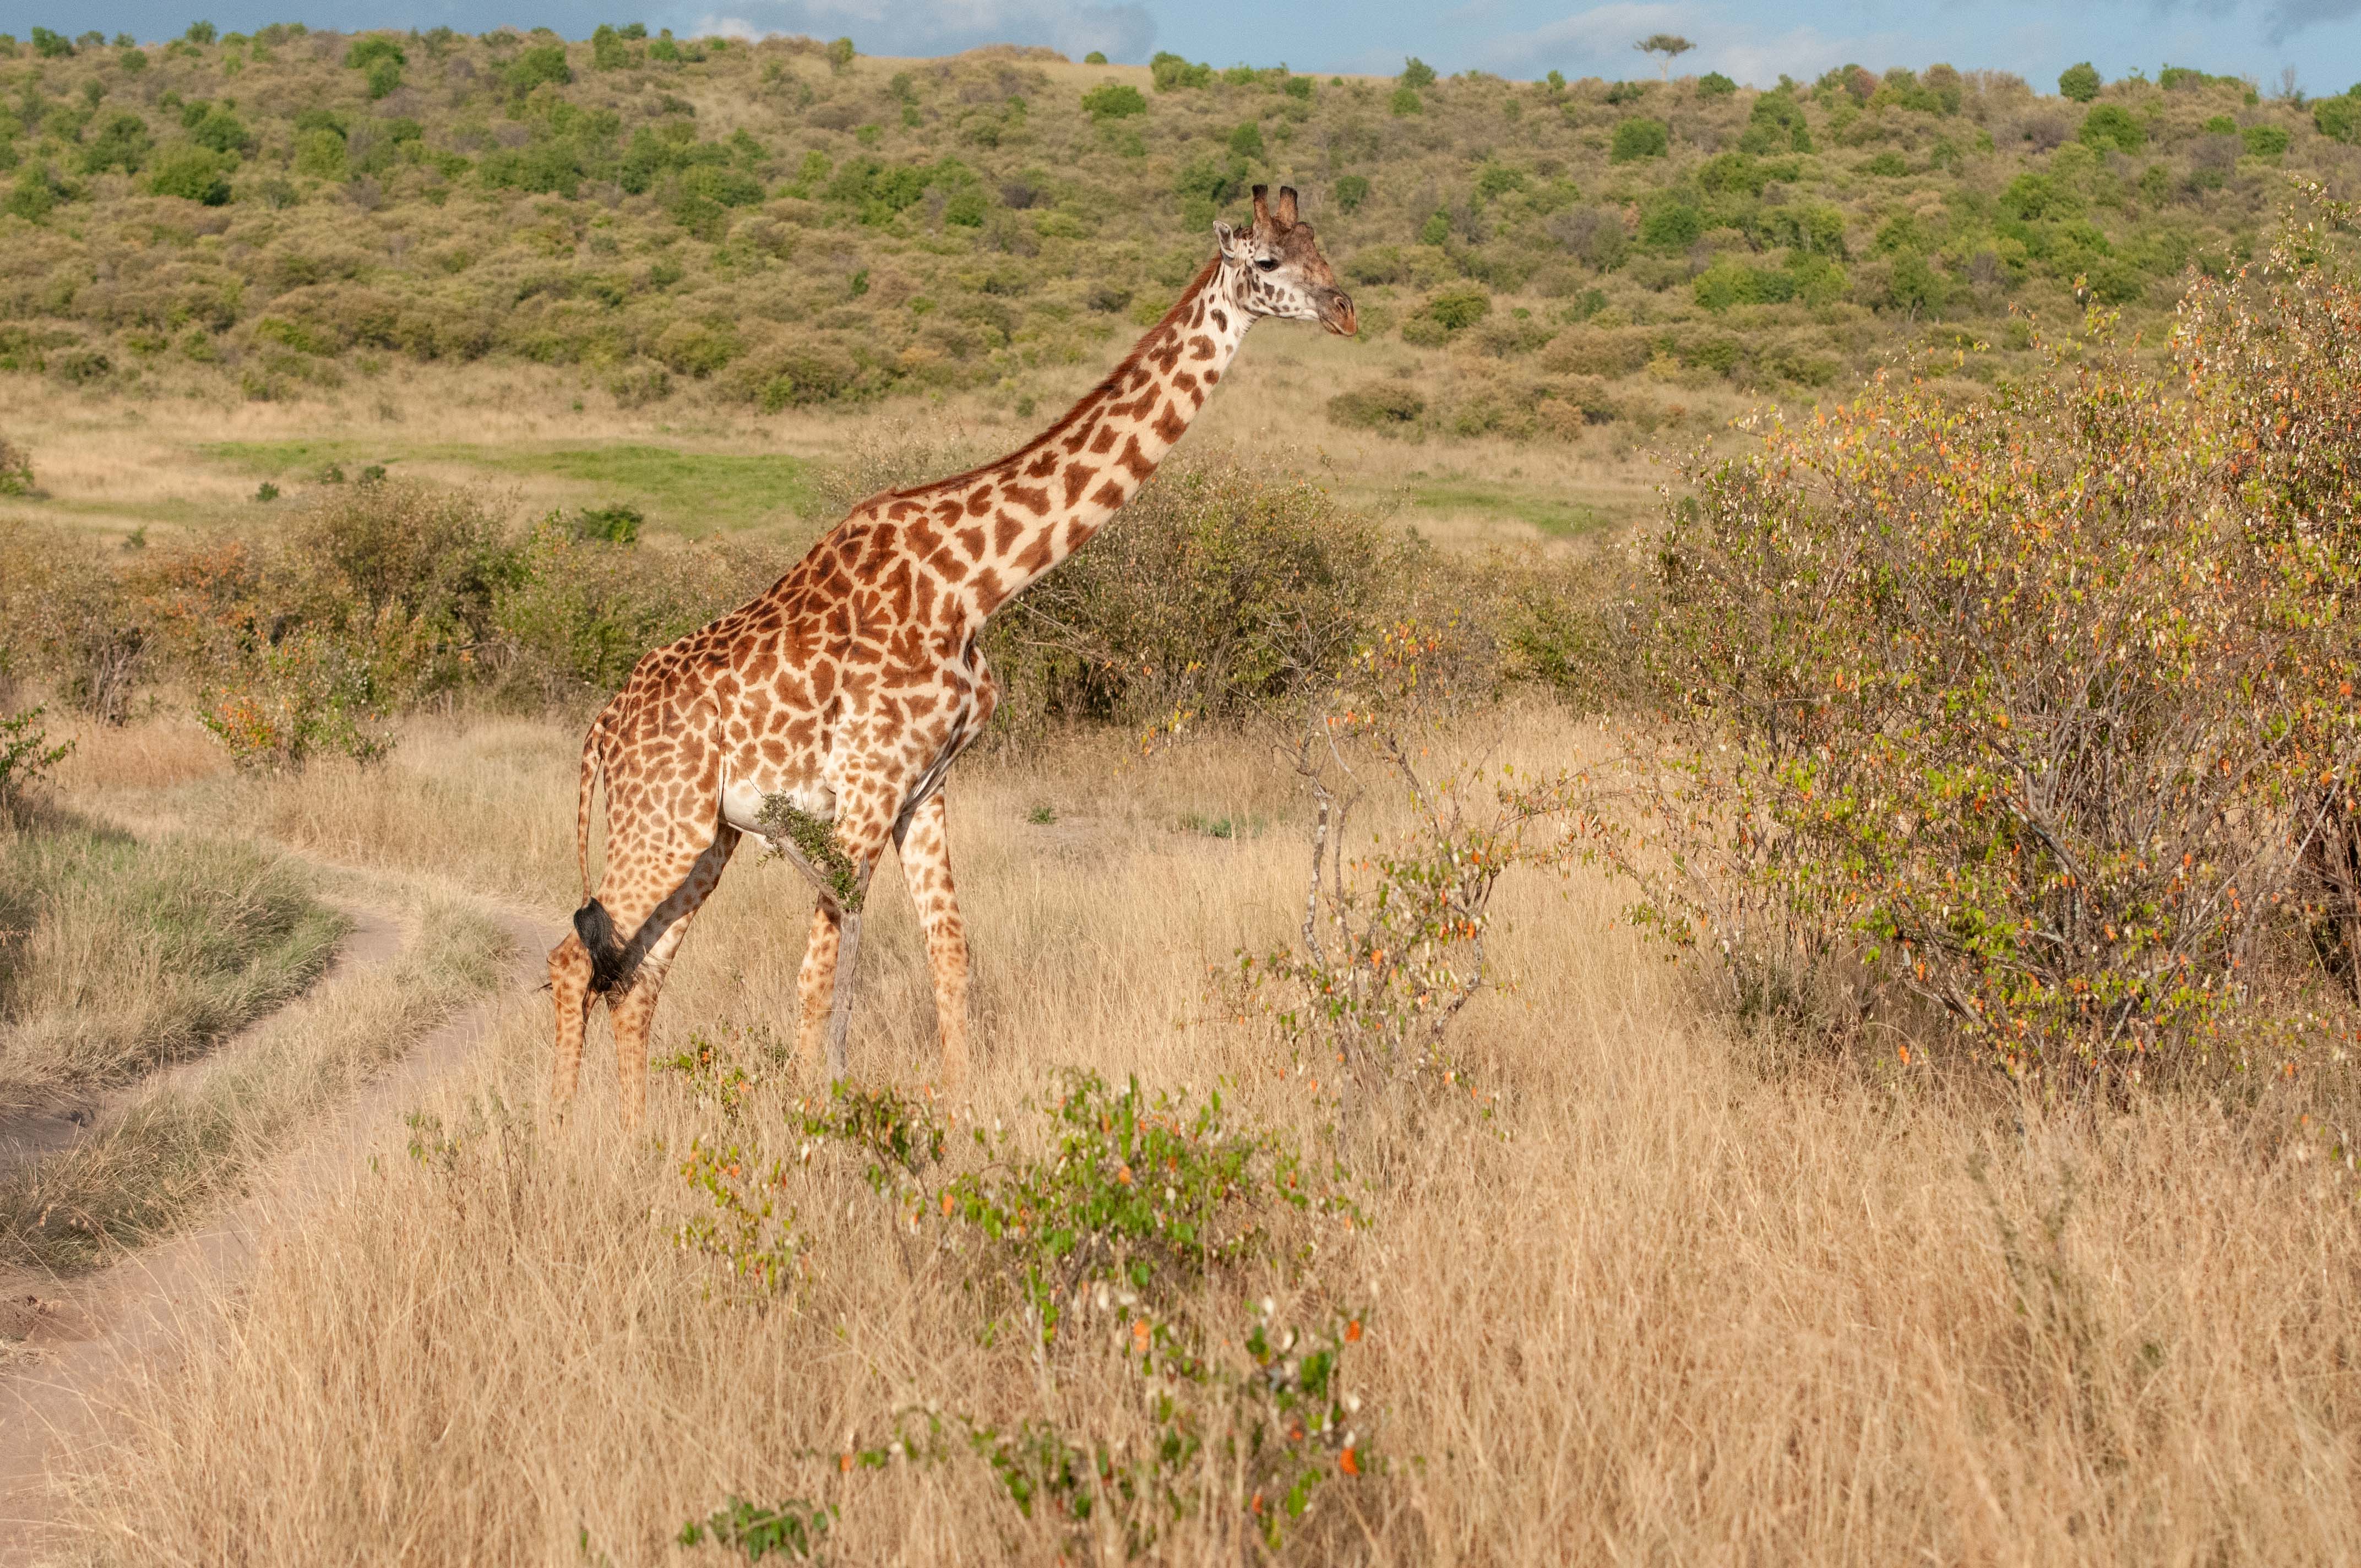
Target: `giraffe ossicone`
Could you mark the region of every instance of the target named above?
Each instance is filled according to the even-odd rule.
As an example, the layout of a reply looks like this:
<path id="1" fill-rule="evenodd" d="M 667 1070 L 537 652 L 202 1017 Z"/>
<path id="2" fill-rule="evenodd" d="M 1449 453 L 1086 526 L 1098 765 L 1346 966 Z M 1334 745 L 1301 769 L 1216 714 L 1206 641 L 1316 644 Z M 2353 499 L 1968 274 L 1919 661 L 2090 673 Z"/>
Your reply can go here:
<path id="1" fill-rule="evenodd" d="M 1216 251 L 1170 310 L 1109 375 L 1029 444 L 963 475 L 864 499 L 765 593 L 698 630 L 643 656 L 585 738 L 576 824 L 585 901 L 548 962 L 556 1016 L 552 1102 L 562 1107 L 574 1094 L 591 1003 L 604 997 L 612 1014 L 625 1124 L 635 1127 L 643 1113 L 647 1040 L 663 977 L 742 836 L 752 833 L 796 862 L 818 894 L 800 978 L 799 1049 L 843 1077 L 862 907 L 879 857 L 895 844 L 926 936 L 945 1072 L 955 1082 L 966 1074 L 968 949 L 951 877 L 941 785 L 950 765 L 990 719 L 998 696 L 980 644 L 990 616 L 1090 539 L 1137 492 L 1203 407 L 1256 320 L 1308 320 L 1345 336 L 1357 319 L 1289 188 L 1255 187 L 1251 225 L 1215 224 Z M 604 869 L 594 890 L 588 871 L 593 792 L 604 784 L 608 830 Z"/>

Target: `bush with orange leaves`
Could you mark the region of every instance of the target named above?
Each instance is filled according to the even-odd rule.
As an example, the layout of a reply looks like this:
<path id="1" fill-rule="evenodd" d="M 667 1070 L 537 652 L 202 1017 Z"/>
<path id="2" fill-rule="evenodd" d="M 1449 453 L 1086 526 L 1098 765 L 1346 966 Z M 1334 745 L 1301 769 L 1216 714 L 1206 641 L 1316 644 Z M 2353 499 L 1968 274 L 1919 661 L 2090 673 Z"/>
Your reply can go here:
<path id="1" fill-rule="evenodd" d="M 2303 464 L 2280 463 L 2281 498 L 2260 501 L 2249 409 L 2207 376 L 2241 379 L 2185 333 L 2173 346 L 2196 383 L 2145 369 L 2095 314 L 2039 378 L 1970 402 L 1897 375 L 1803 426 L 1765 419 L 1751 454 L 1690 466 L 1696 497 L 1675 510 L 1662 540 L 1645 641 L 1664 722 L 1597 788 L 1594 846 L 1642 886 L 1637 916 L 1677 943 L 1718 949 L 1741 1001 L 1759 1005 L 1795 981 L 1843 979 L 1863 1017 L 1900 992 L 1921 999 L 2005 1068 L 2143 1077 L 2158 1065 L 2221 1056 L 2235 1067 L 2299 1047 L 2301 1008 L 2284 1007 L 2264 971 L 2288 969 L 2305 922 L 2301 876 L 2361 757 L 2351 684 L 2357 554 L 2342 531 L 2301 525 Z"/>
<path id="2" fill-rule="evenodd" d="M 2223 438 L 2220 481 L 2229 504 L 2257 535 L 2286 552 L 2331 552 L 2342 558 L 2361 551 L 2361 283 L 2350 250 L 2361 207 L 2331 200 L 2313 184 L 2306 187 L 2259 262 L 2234 279 L 2200 280 L 2181 303 L 2177 345 L 2194 395 Z M 2323 955 L 2361 996 L 2361 812 L 2342 778 L 2323 783 L 2325 826 L 2308 844 L 2301 894 L 2319 912 Z M 2337 702 L 2321 710 L 2334 716 L 2349 707 L 2354 692 L 2349 674 L 2335 667 Z M 2324 751 L 2328 739 L 2314 735 L 2310 749 Z"/>

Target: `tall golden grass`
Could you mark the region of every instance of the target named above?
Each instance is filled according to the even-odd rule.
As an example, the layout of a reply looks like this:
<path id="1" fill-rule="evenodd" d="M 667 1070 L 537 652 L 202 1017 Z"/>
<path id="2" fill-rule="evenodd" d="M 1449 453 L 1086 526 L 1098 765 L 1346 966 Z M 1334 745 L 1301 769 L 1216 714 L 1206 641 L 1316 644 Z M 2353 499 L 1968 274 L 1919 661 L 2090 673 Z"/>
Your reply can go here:
<path id="1" fill-rule="evenodd" d="M 159 1064 L 188 1058 L 298 994 L 327 966 L 346 922 L 314 901 L 310 876 L 294 862 L 235 839 L 176 835 L 148 842 L 96 823 L 44 812 L 20 821 L 0 813 L 0 1113 L 43 1102 L 67 1091 L 118 1085 Z"/>
<path id="2" fill-rule="evenodd" d="M 1507 982 L 1464 1014 L 1457 1041 L 1494 1114 L 1436 1113 L 1369 1210 L 1372 1224 L 1321 1266 L 1375 1303 L 1356 1374 L 1384 1464 L 1324 1488 L 1289 1557 L 1393 1563 L 2355 1563 L 2361 1551 L 2361 1200 L 2269 1084 L 2148 1096 L 2120 1109 L 2048 1106 L 1957 1064 L 1839 1058 L 1735 1027 L 1622 924 L 1616 888 L 1583 875 L 1504 885 L 1493 952 Z M 924 1563 L 1055 1560 L 1055 1522 L 1019 1518 L 979 1464 L 839 1469 L 911 1404 L 1136 1429 L 1136 1382 L 1079 1379 L 1045 1393 L 1022 1353 L 982 1342 L 972 1302 L 913 1266 L 865 1191 L 819 1177 L 796 1193 L 813 1274 L 792 1307 L 733 1307 L 670 1238 L 688 1202 L 677 1159 L 714 1116 L 661 1074 L 646 1136 L 622 1136 L 595 1075 L 570 1125 L 542 1124 L 546 1018 L 531 998 L 513 1008 L 471 1080 L 435 1100 L 423 1158 L 387 1145 L 302 1231 L 276 1239 L 247 1291 L 214 1305 L 181 1365 L 151 1374 L 135 1433 L 77 1476 L 64 1551 L 86 1561 L 168 1563 L 686 1563 L 676 1530 L 728 1496 L 834 1505 L 837 1561 Z M 1301 817 L 1250 742 L 1203 743 L 1143 764 L 1100 740 L 963 768 L 950 793 L 954 853 L 976 947 L 977 1071 L 965 1118 L 1015 1120 L 1061 1064 L 1169 1088 L 1221 1084 L 1240 1113 L 1317 1151 L 1318 1102 L 1262 1032 L 1210 1006 L 1206 966 L 1284 936 L 1301 909 Z M 570 904 L 571 733 L 544 723 L 421 723 L 382 769 L 184 786 L 187 811 L 236 813 L 315 854 L 443 872 L 481 893 Z M 787 1027 L 808 895 L 746 856 L 705 911 L 667 989 L 658 1054 L 724 1022 Z M 915 1082 L 934 1070 L 924 957 L 906 899 L 879 896 L 851 1058 L 862 1078 Z M 1519 762 L 1568 760 L 1581 737 L 1559 714 L 1520 708 L 1508 728 Z M 1238 1560 L 1236 1521 L 1200 1515 L 1162 1538 L 1163 1561 Z M 1184 828 L 1191 813 L 1268 821 L 1264 837 L 1218 839 Z"/>

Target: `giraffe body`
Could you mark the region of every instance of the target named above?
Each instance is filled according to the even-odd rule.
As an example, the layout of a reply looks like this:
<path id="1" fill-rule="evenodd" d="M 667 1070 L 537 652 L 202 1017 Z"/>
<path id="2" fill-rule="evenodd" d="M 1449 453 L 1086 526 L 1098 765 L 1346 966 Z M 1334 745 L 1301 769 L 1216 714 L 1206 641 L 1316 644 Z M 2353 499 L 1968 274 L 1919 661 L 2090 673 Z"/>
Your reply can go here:
<path id="1" fill-rule="evenodd" d="M 863 901 L 879 856 L 894 843 L 926 934 L 946 1075 L 957 1082 L 967 1071 L 967 946 L 951 876 L 941 787 L 950 767 L 989 721 L 998 696 L 980 641 L 991 615 L 1089 539 L 1138 488 L 1199 412 L 1254 321 L 1266 314 L 1313 320 L 1349 334 L 1356 318 L 1287 190 L 1273 210 L 1257 186 L 1251 230 L 1216 225 L 1220 251 L 1119 367 L 1031 444 L 971 473 L 863 500 L 769 590 L 697 631 L 644 655 L 586 737 L 577 817 L 586 901 L 549 962 L 557 1020 L 552 1101 L 571 1099 L 592 1003 L 603 995 L 612 1010 L 626 1124 L 642 1114 L 647 1037 L 662 981 L 693 918 L 744 837 L 754 835 L 796 864 L 818 894 L 800 980 L 799 1051 L 842 1076 Z M 604 868 L 594 893 L 588 877 L 593 788 L 604 782 L 609 831 Z"/>

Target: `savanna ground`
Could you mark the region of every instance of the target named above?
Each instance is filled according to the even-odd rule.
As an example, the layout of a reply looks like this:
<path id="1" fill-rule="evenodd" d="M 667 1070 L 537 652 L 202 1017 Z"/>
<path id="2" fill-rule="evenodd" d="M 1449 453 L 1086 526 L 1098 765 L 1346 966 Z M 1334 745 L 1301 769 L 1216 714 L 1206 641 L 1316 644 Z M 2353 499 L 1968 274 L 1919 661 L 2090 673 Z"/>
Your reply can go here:
<path id="1" fill-rule="evenodd" d="M 598 1041 L 573 1117 L 544 1114 L 545 1000 L 497 994 L 484 1047 L 401 1127 L 365 1128 L 330 1193 L 264 1245 L 252 1277 L 189 1309 L 184 1354 L 129 1384 L 130 1420 L 61 1466 L 40 1550 L 64 1563 L 699 1562 L 770 1551 L 843 1561 L 2351 1562 L 2361 1556 L 2361 1215 L 2350 1158 L 2352 1011 L 2333 964 L 2277 927 L 2260 948 L 2324 1042 L 2139 1058 L 2150 1075 L 1996 1069 L 1993 1047 L 1919 1013 L 1773 996 L 1655 941 L 1628 917 L 1635 886 L 1576 854 L 1511 855 L 1483 915 L 1491 981 L 1396 1078 L 1341 1100 L 1326 1035 L 1272 1016 L 1285 978 L 1243 992 L 1237 959 L 1298 942 L 1317 815 L 1288 752 L 1326 687 L 1259 675 L 1252 640 L 1220 672 L 1112 685 L 1097 643 L 1011 635 L 1011 723 L 953 776 L 950 832 L 976 958 L 972 1081 L 939 1082 L 922 943 L 889 865 L 862 959 L 848 1099 L 786 1053 L 808 896 L 788 871 L 742 850 L 666 985 L 648 1129 L 622 1135 Z M 515 911 L 555 922 L 578 900 L 571 839 L 578 739 L 620 627 L 657 627 L 782 567 L 864 481 L 907 461 L 871 450 L 893 412 L 583 410 L 560 373 L 425 364 L 301 400 L 129 400 L 0 379 L 0 427 L 30 455 L 40 495 L 0 499 L 32 570 L 142 630 L 130 653 L 66 615 L 26 619 L 16 696 L 71 751 L 9 819 L 5 1063 L 17 1100 L 86 1096 L 89 1135 L 0 1176 L 10 1295 L 71 1304 L 105 1266 L 256 1186 L 423 1031 L 493 992 Z M 1475 675 L 1436 654 L 1453 698 L 1413 751 L 1422 774 L 1547 779 L 1611 754 L 1630 718 L 1610 644 L 1532 609 L 1537 596 L 1613 598 L 1627 563 L 1666 541 L 1701 561 L 1694 471 L 1660 511 L 1642 453 L 1432 433 L 1416 444 L 1305 421 L 1349 372 L 1396 350 L 1264 330 L 1155 498 L 1115 526 L 1169 543 L 1174 516 L 1263 520 L 1213 543 L 1298 566 L 1284 603 L 1384 646 L 1389 618 L 1461 603 Z M 80 1032 L 38 1026 L 97 954 L 156 932 L 144 961 L 187 993 Z M 1089 571 L 1087 552 L 1055 605 L 1164 657 L 1200 623 Z M 248 915 L 198 964 L 132 884 L 185 864 L 189 907 Z M 1439 839 L 1361 751 L 1373 791 L 1354 825 L 1433 863 Z M 345 909 L 384 914 L 399 948 L 372 972 L 317 978 Z M 990 397 L 950 396 L 933 415 L 975 446 L 1015 445 L 1028 422 Z M 549 596 L 570 573 L 669 584 L 640 621 L 621 588 L 587 607 Z M 93 843 L 72 909 L 38 856 Z M 39 1332 L 8 1346 L 14 1376 L 38 1375 Z M 1422 985 L 1372 1008 L 1433 1021 Z M 131 585 L 113 599 L 85 592 L 92 561 Z M 1554 525 L 1545 506 L 1645 526 Z M 1306 525 L 1369 555 L 1358 577 Z M 1427 978 L 1470 956 L 1446 933 Z M 639 542 L 598 533 L 630 508 Z"/>
<path id="2" fill-rule="evenodd" d="M 1495 955 L 1503 982 L 1463 1018 L 1464 1063 L 1482 1105 L 1438 1102 L 1323 1261 L 1367 1312 L 1350 1376 L 1374 1464 L 1322 1489 L 1299 1538 L 1312 1553 L 1391 1560 L 2349 1561 L 2354 1549 L 2351 1178 L 2288 1139 L 2289 1108 L 2158 1099 L 2104 1116 L 2048 1108 L 1901 1063 L 1818 1058 L 1735 1028 L 1619 920 L 1620 893 L 1580 873 L 1511 885 Z M 1134 1375 L 1115 1367 L 1045 1390 L 1026 1356 L 976 1336 L 973 1306 L 847 1172 L 796 1196 L 810 1230 L 808 1274 L 791 1305 L 738 1305 L 672 1234 L 699 1206 L 678 1169 L 691 1139 L 731 1135 L 793 1157 L 775 1097 L 819 1092 L 807 1077 L 759 1096 L 741 1133 L 663 1073 L 647 1135 L 620 1135 L 595 1058 L 583 1113 L 559 1132 L 540 1124 L 546 1020 L 521 997 L 468 1077 L 425 1106 L 449 1142 L 418 1159 L 394 1135 L 301 1234 L 276 1240 L 250 1288 L 203 1311 L 187 1365 L 156 1378 L 121 1449 L 92 1458 L 68 1517 L 71 1558 L 168 1562 L 542 1560 L 665 1561 L 679 1525 L 734 1496 L 837 1508 L 831 1549 L 849 1561 L 1048 1560 L 1062 1542 L 1054 1519 L 1023 1519 L 982 1464 L 842 1470 L 840 1455 L 888 1442 L 907 1408 L 956 1409 L 1006 1426 L 1037 1414 L 1138 1442 Z M 978 1075 L 959 1124 L 1015 1123 L 1068 1066 L 1176 1091 L 1221 1086 L 1237 1113 L 1315 1152 L 1334 1113 L 1284 1052 L 1210 1006 L 1208 969 L 1286 934 L 1301 897 L 1303 810 L 1260 747 L 1224 740 L 1144 763 L 1120 745 L 1087 739 L 967 768 L 951 799 L 964 895 L 977 936 Z M 319 861 L 432 877 L 454 894 L 561 908 L 571 899 L 572 728 L 537 719 L 419 721 L 386 764 L 254 783 L 213 765 L 193 726 L 156 719 L 194 776 L 164 792 L 108 776 L 98 747 L 63 775 L 70 795 L 257 829 Z M 723 886 L 670 986 L 659 1056 L 737 1026 L 784 1033 L 791 1014 L 804 898 L 782 869 L 742 864 Z M 906 901 L 881 898 L 853 1050 L 862 1078 L 917 1084 L 932 1076 L 930 997 Z M 1503 715 L 1504 755 L 1548 764 L 1586 745 L 1584 728 L 1554 710 Z M 1237 1552 L 1236 1519 L 1215 1508 L 1183 1522 L 1160 1550 L 1178 1561 Z M 1216 837 L 1184 825 L 1205 817 L 1268 824 L 1259 836 Z"/>

